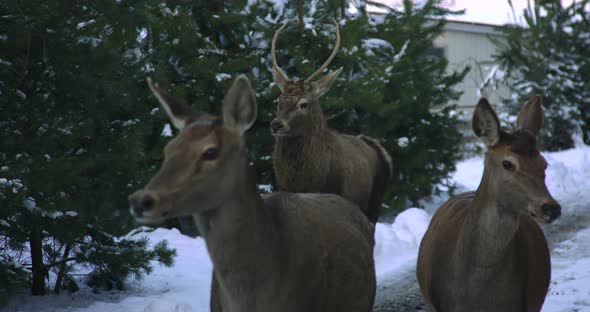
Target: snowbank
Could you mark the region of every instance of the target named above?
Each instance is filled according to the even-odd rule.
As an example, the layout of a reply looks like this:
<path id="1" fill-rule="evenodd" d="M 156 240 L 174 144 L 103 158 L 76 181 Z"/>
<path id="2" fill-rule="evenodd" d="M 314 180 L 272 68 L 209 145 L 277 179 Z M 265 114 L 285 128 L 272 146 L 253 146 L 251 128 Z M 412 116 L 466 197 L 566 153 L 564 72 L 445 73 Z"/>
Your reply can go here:
<path id="1" fill-rule="evenodd" d="M 26 298 L 19 305 L 20 311 L 34 311 L 91 312 L 107 311 L 116 312 L 202 312 L 209 311 L 209 301 L 212 265 L 208 256 L 204 240 L 200 238 L 189 238 L 174 230 L 159 229 L 145 234 L 153 243 L 164 239 L 168 240 L 170 247 L 175 248 L 178 254 L 174 266 L 170 268 L 162 267 L 155 263 L 153 273 L 147 276 L 143 280 L 132 282 L 128 291 L 114 295 L 105 293 L 103 297 L 80 294 Z M 430 217 L 423 209 L 410 208 L 397 216 L 392 224 L 379 223 L 376 228 L 375 264 L 378 277 L 387 277 L 409 261 L 415 261 L 420 240 L 427 228 Z"/>
<path id="2" fill-rule="evenodd" d="M 572 239 L 564 241 L 556 248 L 552 250 L 552 280 L 548 296 L 543 307 L 543 312 L 555 312 L 590 311 L 590 227 L 577 233 Z"/>
<path id="3" fill-rule="evenodd" d="M 430 215 L 422 209 L 416 208 L 409 208 L 398 215 L 392 224 L 382 223 L 377 223 L 375 234 L 376 244 L 374 249 L 374 253 L 376 272 L 378 279 L 389 278 L 391 274 L 404 264 L 416 260 L 419 244 L 427 228 L 430 221 Z"/>

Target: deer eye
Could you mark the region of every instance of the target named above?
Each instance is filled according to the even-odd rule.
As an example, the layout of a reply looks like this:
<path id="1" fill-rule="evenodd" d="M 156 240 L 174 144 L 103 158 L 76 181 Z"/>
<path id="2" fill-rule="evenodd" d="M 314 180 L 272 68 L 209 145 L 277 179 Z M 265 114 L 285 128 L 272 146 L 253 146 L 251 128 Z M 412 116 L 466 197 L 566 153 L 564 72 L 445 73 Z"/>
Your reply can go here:
<path id="1" fill-rule="evenodd" d="M 205 160 L 213 160 L 217 158 L 219 153 L 219 150 L 216 148 L 208 148 L 202 155 L 202 159 Z"/>
<path id="2" fill-rule="evenodd" d="M 515 166 L 513 163 L 507 160 L 503 160 L 505 161 L 502 161 L 502 165 L 504 169 L 510 171 L 514 171 L 516 167 Z"/>

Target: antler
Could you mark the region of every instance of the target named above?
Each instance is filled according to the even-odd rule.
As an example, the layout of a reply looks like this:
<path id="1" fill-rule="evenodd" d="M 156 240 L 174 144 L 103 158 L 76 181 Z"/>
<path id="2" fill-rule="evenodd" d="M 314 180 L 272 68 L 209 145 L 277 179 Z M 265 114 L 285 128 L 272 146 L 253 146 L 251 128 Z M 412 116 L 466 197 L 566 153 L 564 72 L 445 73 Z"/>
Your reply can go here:
<path id="1" fill-rule="evenodd" d="M 288 77 L 282 69 L 278 66 L 276 58 L 276 51 L 275 53 L 276 43 L 278 38 L 281 31 L 284 27 L 286 27 L 287 23 L 285 23 L 275 32 L 271 45 L 271 51 L 272 65 L 275 70 L 281 77 L 282 81 L 289 81 Z"/>
<path id="2" fill-rule="evenodd" d="M 335 57 L 339 49 L 340 43 L 340 39 L 339 26 L 336 20 L 334 18 L 333 21 L 336 27 L 336 43 L 334 49 L 329 57 L 323 65 L 315 72 L 308 78 L 304 82 L 309 82 L 324 71 L 329 65 Z M 273 48 L 274 46 L 274 40 L 273 42 Z M 273 49 L 273 54 L 274 52 L 274 47 Z"/>

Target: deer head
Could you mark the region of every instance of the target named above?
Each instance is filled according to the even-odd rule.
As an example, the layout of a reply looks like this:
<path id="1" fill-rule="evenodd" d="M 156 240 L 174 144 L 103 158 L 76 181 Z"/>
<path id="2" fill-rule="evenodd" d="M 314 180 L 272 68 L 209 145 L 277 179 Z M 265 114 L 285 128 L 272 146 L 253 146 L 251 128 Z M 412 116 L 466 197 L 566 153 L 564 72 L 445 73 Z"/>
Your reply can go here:
<path id="1" fill-rule="evenodd" d="M 245 131 L 254 123 L 257 113 L 255 94 L 247 78 L 241 74 L 236 80 L 223 101 L 223 118 L 204 113 L 195 112 L 191 108 L 172 96 L 148 79 L 148 85 L 174 124 L 181 131 L 164 147 L 164 160 L 159 171 L 144 188 L 131 195 L 129 199 L 132 214 L 138 222 L 145 223 L 159 222 L 169 218 L 197 214 L 217 209 L 240 185 L 238 176 L 247 166 L 246 148 L 242 137 Z"/>
<path id="2" fill-rule="evenodd" d="M 530 215 L 538 221 L 549 224 L 561 215 L 561 207 L 548 191 L 545 182 L 545 171 L 547 167 L 547 162 L 540 153 L 537 146 L 537 137 L 543 124 L 543 114 L 540 96 L 535 96 L 527 101 L 518 115 L 516 130 L 511 133 L 501 131 L 498 117 L 486 99 L 482 98 L 477 105 L 473 116 L 472 125 L 475 135 L 488 147 L 486 155 L 484 176 L 489 174 L 485 192 L 492 192 L 500 207 L 510 212 Z"/>
<path id="3" fill-rule="evenodd" d="M 340 44 L 340 36 L 338 24 L 335 19 L 334 22 L 336 29 L 336 42 L 333 51 L 327 60 L 319 69 L 306 79 L 302 81 L 294 81 L 288 78 L 284 71 L 278 66 L 276 58 L 276 43 L 281 31 L 286 25 L 285 23 L 276 31 L 271 44 L 272 68 L 274 81 L 278 85 L 282 92 L 278 99 L 277 116 L 271 123 L 271 134 L 278 136 L 300 136 L 304 134 L 306 130 L 315 125 L 322 125 L 325 123 L 323 113 L 318 101 L 319 97 L 328 91 L 342 70 L 342 67 L 335 71 L 315 81 L 315 78 L 321 74 L 329 65 L 335 57 L 338 51 Z"/>

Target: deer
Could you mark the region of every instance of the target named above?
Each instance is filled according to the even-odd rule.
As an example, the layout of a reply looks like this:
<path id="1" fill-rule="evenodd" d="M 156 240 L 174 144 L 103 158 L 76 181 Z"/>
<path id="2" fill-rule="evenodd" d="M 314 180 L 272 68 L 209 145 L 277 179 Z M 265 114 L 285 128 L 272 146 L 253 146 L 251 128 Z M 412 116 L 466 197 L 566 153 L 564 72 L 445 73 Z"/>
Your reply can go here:
<path id="1" fill-rule="evenodd" d="M 428 310 L 440 312 L 483 311 L 540 311 L 547 293 L 551 275 L 550 256 L 546 239 L 539 223 L 551 223 L 561 215 L 561 207 L 548 190 L 545 183 L 546 161 L 538 150 L 537 138 L 543 123 L 541 97 L 537 95 L 526 102 L 518 114 L 515 131 L 507 132 L 501 129 L 498 117 L 486 98 L 480 99 L 475 109 L 472 121 L 472 128 L 477 138 L 487 146 L 485 155 L 483 176 L 477 190 L 452 197 L 436 211 L 420 245 L 417 266 L 417 279 Z"/>
<path id="2" fill-rule="evenodd" d="M 374 240 L 370 224 L 357 205 L 335 194 L 305 194 L 278 192 L 261 195 L 256 184 L 256 174 L 251 167 L 244 135 L 256 120 L 257 108 L 255 94 L 247 77 L 240 74 L 226 94 L 222 106 L 222 117 L 196 111 L 148 79 L 149 87 L 179 132 L 165 147 L 162 166 L 145 187 L 129 196 L 131 214 L 138 223 L 154 223 L 181 216 L 193 216 L 205 242 L 213 267 L 211 307 L 212 311 L 268 312 L 273 311 L 351 311 L 368 312 L 372 308 L 376 285 L 373 255 Z M 326 217 L 333 222 L 325 222 Z"/>
<path id="3" fill-rule="evenodd" d="M 275 139 L 275 144 L 272 156 L 276 182 L 279 190 L 291 192 L 313 192 L 337 194 L 357 204 L 373 225 L 378 221 L 379 213 L 388 182 L 392 173 L 392 160 L 385 148 L 376 140 L 364 135 L 353 136 L 339 133 L 329 128 L 318 99 L 328 90 L 342 71 L 342 67 L 335 71 L 319 79 L 315 80 L 330 64 L 337 54 L 340 44 L 340 35 L 338 23 L 334 20 L 336 28 L 336 43 L 331 54 L 321 67 L 305 80 L 291 80 L 277 64 L 276 53 L 276 44 L 280 33 L 287 24 L 283 24 L 275 33 L 271 45 L 272 71 L 274 81 L 281 91 L 278 101 L 276 118 L 270 123 L 270 130 Z"/>

